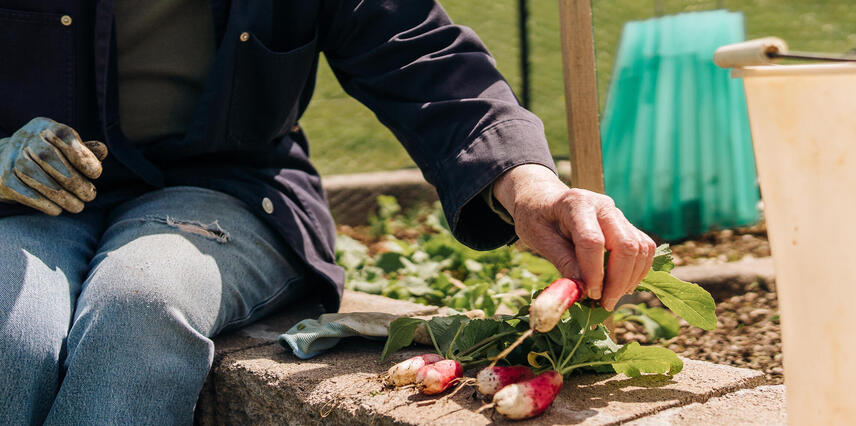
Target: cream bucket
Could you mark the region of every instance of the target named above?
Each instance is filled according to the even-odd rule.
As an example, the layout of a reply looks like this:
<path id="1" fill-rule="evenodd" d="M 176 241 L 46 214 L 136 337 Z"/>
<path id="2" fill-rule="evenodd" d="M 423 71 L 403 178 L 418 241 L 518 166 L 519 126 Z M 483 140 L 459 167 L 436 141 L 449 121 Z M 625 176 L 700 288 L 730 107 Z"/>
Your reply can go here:
<path id="1" fill-rule="evenodd" d="M 856 142 L 856 64 L 832 64 L 828 65 L 769 65 L 734 69 L 732 76 L 743 79 L 766 221 L 775 265 L 783 337 L 786 396 L 788 422 L 795 425 L 832 424 L 856 424 L 856 291 Z"/>

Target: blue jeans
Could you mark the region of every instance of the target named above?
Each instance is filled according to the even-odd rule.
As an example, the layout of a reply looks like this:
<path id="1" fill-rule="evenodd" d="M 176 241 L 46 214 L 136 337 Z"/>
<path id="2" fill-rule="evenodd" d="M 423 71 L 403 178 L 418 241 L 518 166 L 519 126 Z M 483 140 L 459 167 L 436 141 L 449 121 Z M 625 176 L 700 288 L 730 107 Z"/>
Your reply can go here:
<path id="1" fill-rule="evenodd" d="M 246 204 L 224 193 L 193 187 L 174 187 L 152 192 L 126 202 L 109 211 L 89 209 L 80 214 L 51 217 L 42 214 L 0 218 L 0 424 L 191 424 L 194 406 L 212 362 L 214 347 L 211 338 L 221 331 L 247 324 L 303 295 L 305 269 L 290 249 Z"/>

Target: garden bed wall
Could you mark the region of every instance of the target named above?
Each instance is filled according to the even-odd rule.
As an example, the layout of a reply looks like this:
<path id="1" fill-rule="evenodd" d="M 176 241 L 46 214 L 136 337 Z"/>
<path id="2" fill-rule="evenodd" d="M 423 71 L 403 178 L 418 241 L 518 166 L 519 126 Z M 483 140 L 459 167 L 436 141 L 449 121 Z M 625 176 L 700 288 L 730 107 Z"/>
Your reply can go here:
<path id="1" fill-rule="evenodd" d="M 359 339 L 348 340 L 327 354 L 308 360 L 299 360 L 276 342 L 276 337 L 299 320 L 320 313 L 320 307 L 304 306 L 299 309 L 274 315 L 252 326 L 218 337 L 215 341 L 217 352 L 212 370 L 198 402 L 196 423 L 203 425 L 238 424 L 407 424 L 451 424 L 616 424 L 634 421 L 650 424 L 785 424 L 782 386 L 766 386 L 762 372 L 686 359 L 684 370 L 673 377 L 651 376 L 630 379 L 620 375 L 581 375 L 569 379 L 554 404 L 544 415 L 526 422 L 509 422 L 488 410 L 477 413 L 482 404 L 469 390 L 435 402 L 412 389 L 391 390 L 384 387 L 379 377 L 392 363 L 425 350 L 416 349 L 399 353 L 385 364 L 378 359 L 383 343 Z M 424 315 L 436 312 L 437 308 L 346 291 L 342 312 L 380 311 L 404 315 Z"/>

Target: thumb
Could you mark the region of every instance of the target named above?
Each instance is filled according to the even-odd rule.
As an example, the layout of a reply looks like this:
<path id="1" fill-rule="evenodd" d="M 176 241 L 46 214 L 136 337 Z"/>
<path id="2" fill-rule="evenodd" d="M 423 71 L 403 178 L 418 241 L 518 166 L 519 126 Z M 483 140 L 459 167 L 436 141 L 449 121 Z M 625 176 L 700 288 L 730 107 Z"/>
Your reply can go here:
<path id="1" fill-rule="evenodd" d="M 96 157 L 99 161 L 103 161 L 108 155 L 108 151 L 107 147 L 104 143 L 97 141 L 87 141 L 83 143 Z"/>

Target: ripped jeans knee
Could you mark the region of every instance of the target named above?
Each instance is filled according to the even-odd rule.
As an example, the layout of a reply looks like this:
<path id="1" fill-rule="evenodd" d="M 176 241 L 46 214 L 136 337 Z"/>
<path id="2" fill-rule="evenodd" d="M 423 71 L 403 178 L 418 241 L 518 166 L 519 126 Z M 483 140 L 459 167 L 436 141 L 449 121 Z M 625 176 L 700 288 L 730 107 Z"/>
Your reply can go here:
<path id="1" fill-rule="evenodd" d="M 222 228 L 216 220 L 208 224 L 204 224 L 198 221 L 181 220 L 175 219 L 167 215 L 163 217 L 148 216 L 143 220 L 162 223 L 186 233 L 196 235 L 221 243 L 228 243 L 230 240 L 230 234 Z"/>

